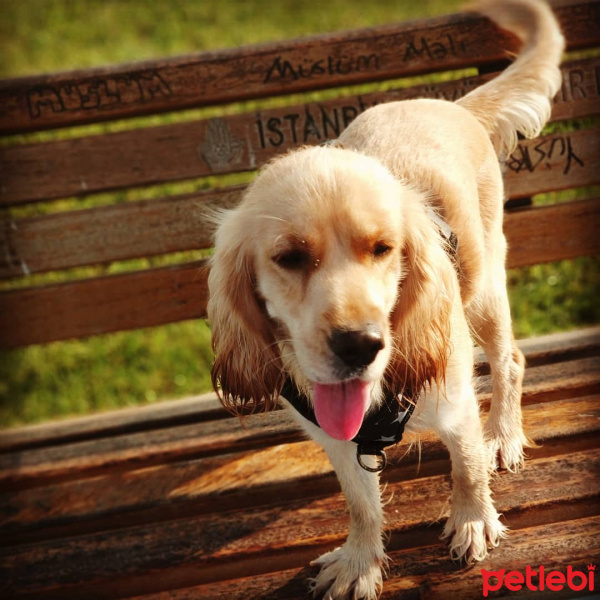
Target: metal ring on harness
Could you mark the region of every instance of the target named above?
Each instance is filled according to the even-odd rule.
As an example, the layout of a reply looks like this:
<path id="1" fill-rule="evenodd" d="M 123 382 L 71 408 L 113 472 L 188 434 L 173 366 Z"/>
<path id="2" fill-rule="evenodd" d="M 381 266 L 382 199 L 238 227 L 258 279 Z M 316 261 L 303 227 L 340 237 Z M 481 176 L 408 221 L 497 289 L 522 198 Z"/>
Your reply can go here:
<path id="1" fill-rule="evenodd" d="M 369 450 L 368 452 L 363 445 L 359 444 L 357 448 L 357 460 L 360 466 L 365 470 L 374 473 L 378 473 L 384 470 L 387 464 L 387 458 L 384 450 L 382 448 Z M 371 467 L 365 464 L 362 459 L 363 454 L 364 455 L 378 456 L 381 460 L 377 467 Z"/>

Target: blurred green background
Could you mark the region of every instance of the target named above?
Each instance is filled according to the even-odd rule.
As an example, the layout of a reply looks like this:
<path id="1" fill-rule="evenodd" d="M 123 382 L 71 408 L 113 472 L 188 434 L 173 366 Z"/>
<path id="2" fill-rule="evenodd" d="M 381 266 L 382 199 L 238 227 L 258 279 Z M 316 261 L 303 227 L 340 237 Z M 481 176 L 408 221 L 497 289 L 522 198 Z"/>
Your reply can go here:
<path id="1" fill-rule="evenodd" d="M 371 3 L 364 0 L 268 0 L 0 0 L 0 77 L 10 77 L 181 54 L 394 22 L 456 11 L 461 4 L 454 0 L 380 0 Z M 14 425 L 200 393 L 210 389 L 210 332 L 204 322 L 187 322 L 152 329 L 101 336 L 78 342 L 59 342 L 0 354 L 0 427 Z M 517 338 L 600 322 L 600 279 L 598 262 L 590 258 L 512 271 L 508 277 Z M 554 194 L 536 198 L 537 203 L 565 201 L 571 194 Z M 102 202 L 118 201 L 117 196 L 103 195 Z M 579 193 L 588 196 L 589 189 Z"/>

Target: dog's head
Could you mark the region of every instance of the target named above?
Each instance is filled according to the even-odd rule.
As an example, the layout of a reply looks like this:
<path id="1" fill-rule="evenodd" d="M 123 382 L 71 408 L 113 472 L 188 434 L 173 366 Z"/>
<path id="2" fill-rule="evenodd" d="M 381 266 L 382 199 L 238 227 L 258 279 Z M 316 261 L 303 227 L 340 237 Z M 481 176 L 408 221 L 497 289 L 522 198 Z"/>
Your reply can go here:
<path id="1" fill-rule="evenodd" d="M 210 296 L 208 315 L 212 325 L 215 356 L 213 382 L 221 391 L 224 404 L 235 411 L 240 405 L 275 404 L 285 377 L 291 375 L 314 401 L 318 421 L 331 436 L 349 440 L 371 402 L 377 402 L 383 384 L 398 388 L 420 386 L 442 375 L 446 352 L 450 304 L 447 287 L 441 279 L 440 246 L 435 229 L 426 217 L 417 193 L 399 182 L 380 162 L 350 150 L 317 147 L 299 150 L 274 161 L 254 180 L 238 209 L 225 213 L 218 228 L 209 281 Z"/>

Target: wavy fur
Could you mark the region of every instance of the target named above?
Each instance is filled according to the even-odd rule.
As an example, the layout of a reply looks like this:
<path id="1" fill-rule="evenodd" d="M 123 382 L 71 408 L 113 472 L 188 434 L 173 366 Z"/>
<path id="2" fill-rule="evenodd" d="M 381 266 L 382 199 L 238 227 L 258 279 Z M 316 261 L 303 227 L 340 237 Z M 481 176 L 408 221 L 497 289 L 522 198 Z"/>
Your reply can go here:
<path id="1" fill-rule="evenodd" d="M 559 61 L 564 42 L 550 8 L 536 0 L 484 0 L 476 8 L 524 39 L 522 53 L 504 73 L 455 103 L 422 99 L 378 105 L 357 116 L 333 147 L 302 148 L 278 158 L 265 167 L 247 191 L 239 207 L 220 216 L 211 266 L 208 314 L 212 326 L 215 357 L 212 379 L 225 407 L 236 414 L 275 406 L 285 377 L 291 377 L 311 400 L 313 384 L 336 384 L 358 378 L 372 387 L 368 407 L 376 407 L 386 389 L 410 389 L 418 407 L 407 426 L 416 433 L 433 428 L 450 451 L 453 486 L 450 515 L 443 532 L 453 557 L 481 561 L 506 531 L 493 504 L 489 484 L 490 472 L 499 466 L 514 471 L 522 466 L 528 440 L 522 428 L 521 393 L 524 360 L 513 339 L 505 273 L 506 243 L 502 230 L 503 186 L 499 160 L 515 147 L 518 134 L 537 135 L 549 116 L 551 99 L 560 85 Z M 386 561 L 382 537 L 383 513 L 377 476 L 358 466 L 355 443 L 334 439 L 293 411 L 304 430 L 326 450 L 340 481 L 352 519 L 347 543 L 313 563 L 321 568 L 310 589 L 332 600 L 352 597 L 377 598 Z M 380 332 L 380 346 L 369 363 L 351 371 L 332 346 L 333 332 Z M 493 386 L 490 413 L 483 427 L 473 383 L 473 334 L 489 358 Z M 451 257 L 428 211 L 431 207 L 450 224 L 460 243 L 457 257 Z M 340 412 L 348 405 L 332 403 Z"/>
<path id="2" fill-rule="evenodd" d="M 222 214 L 215 241 L 215 251 L 211 260 L 211 268 L 208 280 L 210 295 L 207 311 L 212 330 L 212 341 L 215 357 L 211 374 L 213 385 L 224 407 L 234 415 L 248 414 L 260 410 L 269 410 L 276 405 L 283 382 L 283 377 L 279 351 L 270 322 L 265 313 L 263 303 L 256 290 L 253 260 L 247 249 L 247 231 L 243 213 L 231 211 Z"/>
<path id="3" fill-rule="evenodd" d="M 522 40 L 523 46 L 516 60 L 496 78 L 476 89 L 457 101 L 457 104 L 465 108 L 475 115 L 492 137 L 499 155 L 509 156 L 516 147 L 519 133 L 528 138 L 537 137 L 550 116 L 552 99 L 559 90 L 562 82 L 562 77 L 559 66 L 565 43 L 556 19 L 548 5 L 540 0 L 483 0 L 472 4 L 470 8 L 486 16 L 503 28 L 513 33 Z"/>
<path id="4" fill-rule="evenodd" d="M 449 263 L 447 253 L 438 231 L 420 206 L 407 202 L 407 220 L 410 224 L 403 249 L 404 277 L 401 283 L 397 301 L 390 319 L 394 340 L 394 348 L 386 374 L 386 387 L 392 390 L 408 390 L 412 399 L 422 397 L 425 386 L 443 388 L 448 360 L 451 350 L 451 314 L 454 297 L 458 293 L 453 265 Z"/>

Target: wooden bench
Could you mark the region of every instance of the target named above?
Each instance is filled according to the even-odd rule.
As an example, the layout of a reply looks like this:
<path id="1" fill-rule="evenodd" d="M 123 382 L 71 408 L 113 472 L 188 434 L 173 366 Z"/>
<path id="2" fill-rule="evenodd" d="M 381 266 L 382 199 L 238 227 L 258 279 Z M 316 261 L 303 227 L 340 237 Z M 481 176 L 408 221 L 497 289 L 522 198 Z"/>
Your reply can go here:
<path id="1" fill-rule="evenodd" d="M 211 240 L 202 216 L 204 207 L 233 206 L 240 198 L 242 185 L 183 195 L 147 193 L 147 199 L 25 217 L 18 209 L 24 205 L 148 185 L 252 171 L 273 156 L 296 145 L 333 139 L 362 109 L 382 101 L 420 96 L 455 99 L 505 66 L 505 49 L 516 50 L 516 40 L 475 15 L 454 16 L 188 57 L 0 82 L 0 132 L 8 137 L 0 149 L 0 198 L 3 252 L 0 258 L 0 343 L 4 349 L 205 317 L 207 291 L 202 259 L 189 261 L 187 251 L 210 249 Z M 0 594 L 1 598 L 290 599 L 307 598 L 306 578 L 316 574 L 308 562 L 344 540 L 348 521 L 336 478 L 321 449 L 305 439 L 284 410 L 250 417 L 243 422 L 227 417 L 214 396 L 187 399 L 0 433 Z M 481 598 L 483 569 L 525 572 L 527 565 L 566 572 L 568 565 L 585 572 L 600 559 L 600 327 L 520 342 L 528 361 L 523 400 L 526 431 L 542 445 L 532 451 L 522 474 L 501 473 L 493 484 L 497 505 L 511 529 L 510 537 L 481 564 L 469 568 L 453 563 L 439 537 L 450 486 L 448 456 L 437 438 L 425 437 L 420 455 L 404 441 L 394 452 L 382 478 L 387 482 L 390 570 L 382 598 Z M 506 182 L 511 204 L 540 193 L 600 184 L 600 146 L 597 121 L 590 117 L 582 127 L 557 126 L 554 132 L 532 141 L 523 141 L 507 163 Z M 576 200 L 548 206 L 528 205 L 507 210 L 505 227 L 510 245 L 510 268 L 596 254 L 600 248 L 598 198 L 578 194 Z M 600 59 L 597 52 L 571 56 L 563 67 L 564 86 L 554 102 L 553 122 L 600 115 Z M 600 1 L 575 0 L 556 6 L 571 51 L 600 48 Z M 49 283 L 42 274 L 185 251 L 183 263 Z M 119 124 L 119 131 L 76 130 L 58 138 L 10 136 L 206 106 L 189 120 L 160 125 L 138 120 Z M 488 406 L 490 387 L 486 362 L 481 356 L 477 364 L 483 408 Z M 338 96 L 319 101 L 283 95 L 340 87 Z M 399 79 L 383 92 L 346 86 Z M 582 592 L 540 592 L 535 598 L 591 594 L 587 587 Z M 443 78 L 406 79 L 431 73 L 451 73 Z"/>

